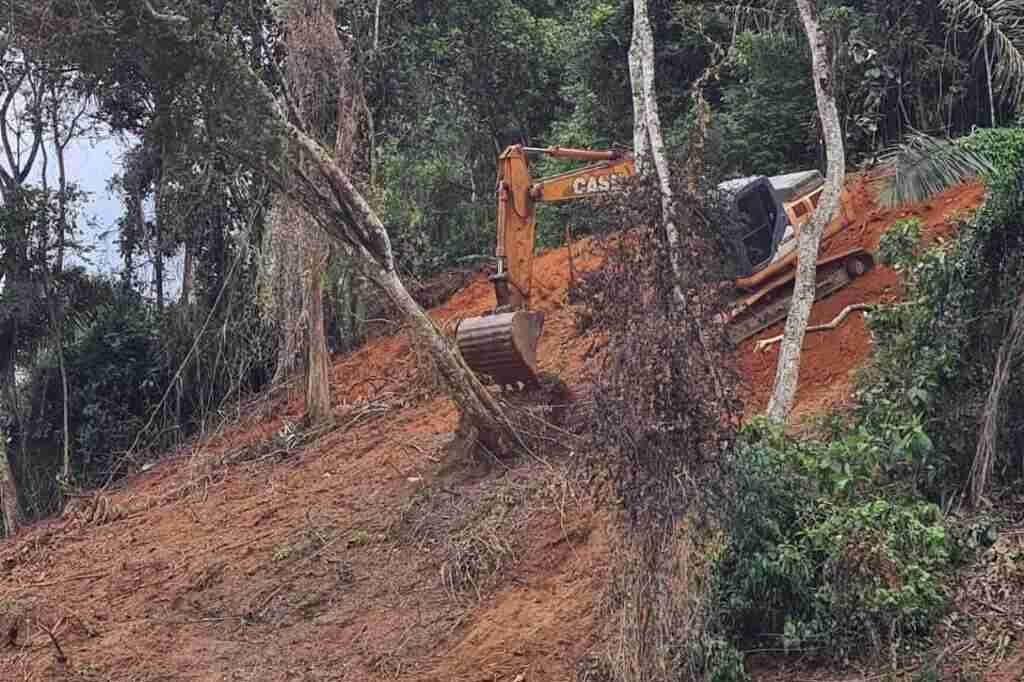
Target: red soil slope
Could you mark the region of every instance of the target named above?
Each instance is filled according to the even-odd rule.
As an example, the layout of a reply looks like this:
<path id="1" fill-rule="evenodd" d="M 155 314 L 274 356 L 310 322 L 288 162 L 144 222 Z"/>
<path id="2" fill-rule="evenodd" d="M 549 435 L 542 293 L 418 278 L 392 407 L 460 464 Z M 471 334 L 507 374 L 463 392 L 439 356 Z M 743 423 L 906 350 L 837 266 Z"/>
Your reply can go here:
<path id="1" fill-rule="evenodd" d="M 861 175 L 849 184 L 846 218 L 850 225 L 822 247 L 825 255 L 859 246 L 871 250 L 877 249 L 881 235 L 894 221 L 908 217 L 918 217 L 922 222 L 923 243 L 930 244 L 952 232 L 955 217 L 980 205 L 985 189 L 978 183 L 952 188 L 921 205 L 886 210 L 876 207 L 873 189 Z M 870 350 L 871 342 L 861 312 L 854 312 L 837 330 L 807 335 L 803 351 L 795 417 L 822 412 L 847 401 L 850 396 L 850 373 L 863 362 Z M 830 322 L 848 305 L 891 301 L 899 297 L 899 279 L 895 272 L 885 267 L 877 267 L 844 289 L 815 305 L 810 320 L 811 326 Z M 754 351 L 756 340 L 780 335 L 784 326 L 780 323 L 741 345 L 738 358 L 745 383 L 748 414 L 761 411 L 766 407 L 774 379 L 778 354 L 778 343 L 761 353 Z"/>
<path id="2" fill-rule="evenodd" d="M 332 388 L 339 427 L 304 447 L 289 448 L 285 430 L 302 415 L 298 396 L 266 396 L 248 405 L 238 421 L 104 495 L 111 507 L 92 521 L 82 511 L 41 523 L 0 544 L 0 680 L 412 680 L 540 682 L 572 679 L 574 662 L 594 645 L 601 621 L 598 600 L 606 583 L 607 521 L 554 474 L 543 458 L 506 470 L 500 465 L 446 461 L 444 453 L 456 424 L 450 401 L 430 395 L 407 338 L 398 334 L 378 340 L 332 366 Z M 420 528 L 405 540 L 397 530 L 417 503 L 459 504 L 498 486 L 544 488 L 523 507 L 501 582 L 476 594 L 449 591 L 431 534 Z M 537 306 L 549 314 L 540 351 L 544 369 L 557 372 L 572 386 L 580 386 L 587 343 L 574 334 L 572 311 L 565 307 L 568 251 L 561 248 L 538 257 L 535 274 Z M 870 344 L 859 316 L 838 330 L 808 338 L 798 399 L 803 412 L 842 402 L 849 392 L 848 374 L 868 353 Z M 898 295 L 895 275 L 881 267 L 814 309 L 813 322 L 828 320 L 848 303 L 884 300 Z M 907 211 L 876 211 L 868 187 L 854 186 L 849 239 L 872 248 L 886 225 Z M 930 239 L 949 232 L 949 214 L 979 204 L 983 190 L 966 186 L 913 211 L 924 219 Z M 749 343 L 739 350 L 750 410 L 762 406 L 771 384 L 775 351 L 755 355 Z M 491 287 L 481 275 L 432 313 L 441 324 L 485 310 L 492 302 Z M 573 247 L 577 270 L 598 263 L 586 241 Z"/>

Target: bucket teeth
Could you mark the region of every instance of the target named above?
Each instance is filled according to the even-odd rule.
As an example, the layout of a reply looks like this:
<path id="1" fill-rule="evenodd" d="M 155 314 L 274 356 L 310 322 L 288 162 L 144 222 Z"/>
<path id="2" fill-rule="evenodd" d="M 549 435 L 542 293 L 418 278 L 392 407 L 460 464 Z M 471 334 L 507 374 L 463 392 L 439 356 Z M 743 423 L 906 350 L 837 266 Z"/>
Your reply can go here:
<path id="1" fill-rule="evenodd" d="M 521 382 L 525 384 L 535 383 L 537 378 L 536 353 L 538 341 L 542 331 L 544 318 L 543 313 L 520 311 L 469 318 L 460 321 L 457 332 L 457 343 L 461 353 L 474 373 L 490 376 L 497 384 L 506 386 Z"/>

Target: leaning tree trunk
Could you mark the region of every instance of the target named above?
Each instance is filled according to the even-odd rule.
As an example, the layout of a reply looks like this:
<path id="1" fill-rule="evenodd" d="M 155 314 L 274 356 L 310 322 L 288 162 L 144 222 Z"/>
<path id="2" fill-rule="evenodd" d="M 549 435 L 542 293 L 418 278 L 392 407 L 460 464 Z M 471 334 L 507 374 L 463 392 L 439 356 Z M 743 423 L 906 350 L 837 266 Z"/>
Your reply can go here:
<path id="1" fill-rule="evenodd" d="M 507 452 L 519 443 L 518 437 L 513 430 L 496 398 L 475 376 L 458 351 L 409 293 L 394 270 L 379 269 L 368 273 L 368 279 L 381 288 L 409 323 L 410 332 L 420 347 L 425 348 L 448 393 L 460 410 L 462 415 L 476 431 L 473 436 L 487 448 L 496 453 Z"/>
<path id="2" fill-rule="evenodd" d="M 802 344 L 816 293 L 816 267 L 821 237 L 826 225 L 830 223 L 838 207 L 845 171 L 845 152 L 839 118 L 834 95 L 825 37 L 819 29 L 814 0 L 796 0 L 812 54 L 812 72 L 819 115 L 824 136 L 828 161 L 826 183 L 818 206 L 811 220 L 798 231 L 798 264 L 793 296 L 778 360 L 775 382 L 767 413 L 770 422 L 784 423 L 794 403 L 798 384 Z"/>
<path id="3" fill-rule="evenodd" d="M 270 174 L 277 185 L 288 189 L 289 198 L 300 203 L 309 216 L 314 218 L 371 280 L 387 294 L 407 321 L 416 340 L 426 348 L 456 407 L 484 445 L 498 451 L 506 451 L 516 446 L 518 437 L 498 401 L 469 369 L 454 343 L 441 332 L 409 294 L 399 278 L 389 235 L 377 214 L 327 148 L 313 137 L 294 101 L 289 96 L 280 101 L 246 61 L 237 58 L 225 63 L 221 53 L 193 34 L 188 17 L 156 11 L 150 2 L 143 2 L 139 9 L 149 20 L 163 25 L 169 33 L 182 36 L 205 53 L 210 62 L 237 70 L 241 81 L 232 87 L 232 96 L 237 95 L 239 87 L 248 87 L 253 98 L 247 107 L 265 110 L 271 124 L 302 156 L 294 154 L 287 157 L 288 173 L 268 163 L 265 157 L 255 154 L 243 143 L 227 147 L 257 170 Z M 310 180 L 297 184 L 290 182 L 289 174 L 301 172 Z M 325 194 L 319 185 L 329 189 Z"/>
<path id="4" fill-rule="evenodd" d="M 277 114 L 289 140 L 304 150 L 330 186 L 341 211 L 324 214 L 321 223 L 325 230 L 364 272 L 368 280 L 383 290 L 409 324 L 412 336 L 428 353 L 451 398 L 482 444 L 496 452 L 506 452 L 521 442 L 497 399 L 486 388 L 467 365 L 456 347 L 438 328 L 405 288 L 398 275 L 389 235 L 376 213 L 324 147 L 277 109 Z M 306 210 L 320 212 L 324 210 L 318 198 L 303 195 Z M 264 86 L 262 91 L 277 107 L 277 103 Z"/>
<path id="5" fill-rule="evenodd" d="M 1015 360 L 1024 350 L 1024 293 L 1022 293 L 1016 307 L 1007 333 L 1002 342 L 998 354 L 991 386 L 982 414 L 982 420 L 977 449 L 968 480 L 969 501 L 972 506 L 977 507 L 983 497 L 987 488 L 996 454 L 999 432 L 1001 396 L 1011 377 L 1011 369 Z"/>

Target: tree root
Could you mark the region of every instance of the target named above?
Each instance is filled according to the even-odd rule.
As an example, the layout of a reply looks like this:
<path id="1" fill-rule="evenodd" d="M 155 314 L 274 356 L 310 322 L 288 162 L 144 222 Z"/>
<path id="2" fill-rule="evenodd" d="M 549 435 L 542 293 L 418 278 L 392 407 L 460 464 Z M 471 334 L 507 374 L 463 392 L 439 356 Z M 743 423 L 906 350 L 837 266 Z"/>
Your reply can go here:
<path id="1" fill-rule="evenodd" d="M 833 330 L 840 326 L 849 314 L 856 311 L 862 311 L 870 309 L 871 304 L 852 304 L 845 308 L 829 323 L 806 328 L 806 333 L 819 332 Z M 779 335 L 771 338 L 761 340 L 756 343 L 755 348 L 755 352 L 762 352 L 772 345 L 782 340 L 785 335 Z"/>

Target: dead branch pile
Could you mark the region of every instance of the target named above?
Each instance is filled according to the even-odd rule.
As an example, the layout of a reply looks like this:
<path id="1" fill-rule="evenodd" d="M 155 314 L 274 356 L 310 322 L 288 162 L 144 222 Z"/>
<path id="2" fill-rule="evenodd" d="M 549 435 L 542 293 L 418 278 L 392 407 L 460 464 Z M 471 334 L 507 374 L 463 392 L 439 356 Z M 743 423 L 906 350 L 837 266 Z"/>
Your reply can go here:
<path id="1" fill-rule="evenodd" d="M 608 595 L 610 625 L 603 657 L 615 679 L 624 681 L 680 679 L 699 672 L 699 651 L 709 617 L 699 562 L 693 560 L 696 533 L 714 525 L 715 513 L 729 497 L 731 450 L 739 415 L 732 350 L 722 321 L 727 303 L 721 281 L 727 273 L 724 246 L 719 237 L 735 217 L 715 209 L 722 204 L 708 188 L 695 194 L 678 187 L 674 218 L 679 231 L 677 262 L 686 263 L 681 282 L 674 278 L 657 189 L 637 184 L 619 209 L 622 224 L 644 226 L 611 243 L 603 267 L 585 278 L 580 287 L 581 321 L 605 340 L 593 372 L 590 468 L 603 475 L 622 512 L 621 534 Z"/>
<path id="2" fill-rule="evenodd" d="M 568 500 L 577 500 L 578 481 L 570 476 L 563 464 L 555 464 L 539 458 L 525 458 L 502 471 L 472 483 L 441 478 L 424 484 L 416 491 L 391 525 L 389 535 L 402 544 L 413 545 L 437 558 L 439 581 L 452 600 L 461 602 L 468 598 L 479 600 L 486 591 L 496 586 L 507 570 L 520 559 L 527 524 L 537 515 L 564 514 Z"/>
<path id="3" fill-rule="evenodd" d="M 1013 527 L 1001 531 L 993 544 L 978 555 L 972 566 L 958 575 L 953 611 L 942 621 L 943 639 L 946 643 L 944 655 L 947 664 L 957 667 L 964 678 L 983 677 L 995 668 L 1019 647 L 1019 636 L 1024 630 L 1024 603 L 1018 598 L 1024 588 L 1024 564 L 1020 561 L 1024 553 L 1024 526 L 1019 520 Z"/>

